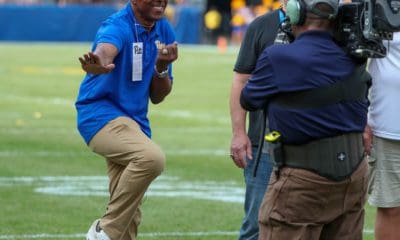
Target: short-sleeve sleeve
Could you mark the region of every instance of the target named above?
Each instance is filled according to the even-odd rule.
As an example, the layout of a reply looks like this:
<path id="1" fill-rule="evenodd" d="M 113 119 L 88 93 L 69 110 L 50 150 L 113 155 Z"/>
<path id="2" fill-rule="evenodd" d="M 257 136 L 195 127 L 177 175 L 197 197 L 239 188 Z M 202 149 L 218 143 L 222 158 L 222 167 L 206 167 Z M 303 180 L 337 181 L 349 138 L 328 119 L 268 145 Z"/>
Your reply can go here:
<path id="1" fill-rule="evenodd" d="M 255 69 L 257 60 L 265 48 L 273 44 L 279 27 L 279 10 L 275 10 L 277 11 L 270 12 L 255 19 L 249 26 L 247 30 L 244 38 L 242 42 L 236 62 L 234 67 L 234 71 L 240 73 L 250 74 Z"/>
<path id="2" fill-rule="evenodd" d="M 244 73 L 249 74 L 253 71 L 256 64 L 257 57 L 256 52 L 258 39 L 256 37 L 256 26 L 255 22 L 252 22 L 248 28 L 242 41 L 238 56 L 234 67 L 234 71 L 240 73 Z"/>
<path id="3" fill-rule="evenodd" d="M 112 22 L 105 21 L 102 25 L 98 31 L 96 37 L 95 43 L 97 44 L 102 43 L 109 43 L 115 46 L 118 50 L 118 52 L 122 49 L 127 33 L 124 32 L 122 27 Z"/>

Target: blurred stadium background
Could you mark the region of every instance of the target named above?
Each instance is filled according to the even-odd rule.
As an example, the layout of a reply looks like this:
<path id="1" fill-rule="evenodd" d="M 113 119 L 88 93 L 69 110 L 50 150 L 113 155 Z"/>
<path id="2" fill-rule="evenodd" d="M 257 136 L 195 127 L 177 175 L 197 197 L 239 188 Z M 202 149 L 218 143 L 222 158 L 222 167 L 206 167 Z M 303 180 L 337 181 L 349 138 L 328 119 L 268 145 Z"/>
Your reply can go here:
<path id="1" fill-rule="evenodd" d="M 96 31 L 101 21 L 124 5 L 124 1 L 102 1 L 0 0 L 0 198 L 0 239 L 82 239 L 91 222 L 102 214 L 107 200 L 107 181 L 104 162 L 102 158 L 90 152 L 76 131 L 74 102 L 79 85 L 84 75 L 77 58 L 89 50 Z M 159 143 L 167 154 L 167 167 L 165 172 L 152 186 L 146 196 L 142 208 L 144 213 L 138 239 L 166 239 L 231 240 L 236 238 L 243 214 L 242 208 L 244 188 L 242 172 L 234 166 L 228 156 L 230 140 L 230 125 L 228 104 L 233 65 L 236 57 L 242 34 L 247 24 L 256 16 L 277 7 L 280 3 L 269 1 L 177 1 L 171 1 L 167 14 L 176 31 L 180 46 L 180 56 L 174 67 L 174 90 L 162 105 L 152 106 L 149 114 L 154 134 L 153 139 Z M 372 240 L 375 210 L 367 205 L 365 239 Z M 223 20 L 222 4 L 226 8 L 228 19 Z"/>
<path id="2" fill-rule="evenodd" d="M 105 18 L 125 5 L 128 0 L 0 0 L 0 40 L 13 41 L 92 41 L 100 24 Z M 206 43 L 213 44 L 219 42 L 223 44 L 239 44 L 248 24 L 256 17 L 280 6 L 279 0 L 170 0 L 165 14 L 175 29 L 177 36 L 177 41 L 182 44 L 202 44 Z"/>

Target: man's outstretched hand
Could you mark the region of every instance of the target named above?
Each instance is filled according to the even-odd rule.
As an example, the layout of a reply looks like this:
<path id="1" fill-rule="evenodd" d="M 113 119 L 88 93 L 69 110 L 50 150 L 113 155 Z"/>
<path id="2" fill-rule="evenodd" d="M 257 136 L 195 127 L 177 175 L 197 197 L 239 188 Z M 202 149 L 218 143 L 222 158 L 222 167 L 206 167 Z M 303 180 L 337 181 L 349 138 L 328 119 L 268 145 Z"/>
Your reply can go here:
<path id="1" fill-rule="evenodd" d="M 79 60 L 81 64 L 82 69 L 87 73 L 94 74 L 104 74 L 108 73 L 114 69 L 115 67 L 114 63 L 108 64 L 106 65 L 102 63 L 99 56 L 92 52 L 83 55 L 83 57 L 79 57 Z"/>

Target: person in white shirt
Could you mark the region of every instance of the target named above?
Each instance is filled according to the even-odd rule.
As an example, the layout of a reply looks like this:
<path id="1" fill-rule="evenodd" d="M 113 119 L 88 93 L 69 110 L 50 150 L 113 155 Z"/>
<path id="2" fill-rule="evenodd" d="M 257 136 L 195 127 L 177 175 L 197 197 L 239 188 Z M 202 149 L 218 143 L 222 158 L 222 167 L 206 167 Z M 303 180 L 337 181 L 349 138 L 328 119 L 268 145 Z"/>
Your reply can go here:
<path id="1" fill-rule="evenodd" d="M 366 150 L 370 155 L 369 163 L 371 168 L 369 191 L 370 194 L 368 202 L 373 206 L 377 207 L 377 211 L 375 227 L 375 240 L 392 240 L 399 239 L 400 233 L 400 192 L 400 86 L 400 32 L 394 34 L 393 40 L 385 43 L 388 51 L 387 57 L 379 59 L 371 59 L 369 66 L 369 71 L 372 77 L 372 86 L 370 92 L 370 104 L 368 122 L 364 135 L 366 142 Z"/>

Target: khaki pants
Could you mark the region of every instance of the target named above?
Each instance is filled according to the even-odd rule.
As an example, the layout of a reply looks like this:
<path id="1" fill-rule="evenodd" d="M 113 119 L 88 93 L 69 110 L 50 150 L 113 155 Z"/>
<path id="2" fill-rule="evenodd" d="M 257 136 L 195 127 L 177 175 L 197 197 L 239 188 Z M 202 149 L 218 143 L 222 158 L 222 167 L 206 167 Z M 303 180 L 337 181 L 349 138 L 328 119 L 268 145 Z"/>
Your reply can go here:
<path id="1" fill-rule="evenodd" d="M 161 149 L 142 132 L 138 124 L 132 119 L 125 117 L 120 117 L 111 121 L 98 132 L 89 143 L 89 147 L 95 152 L 106 158 L 108 170 L 110 198 L 105 215 L 101 218 L 100 226 L 112 240 L 132 240 L 136 239 L 137 231 L 141 216 L 139 206 L 143 197 L 151 182 L 163 171 L 165 163 L 165 156 Z"/>
<path id="2" fill-rule="evenodd" d="M 259 212 L 260 240 L 332 240 L 362 240 L 364 217 L 364 207 L 368 182 L 367 165 L 365 160 L 360 163 L 358 168 L 348 179 L 338 182 L 332 181 L 312 172 L 306 170 L 294 168 L 282 168 L 279 179 L 277 179 L 275 174 L 271 175 L 270 183 Z"/>

